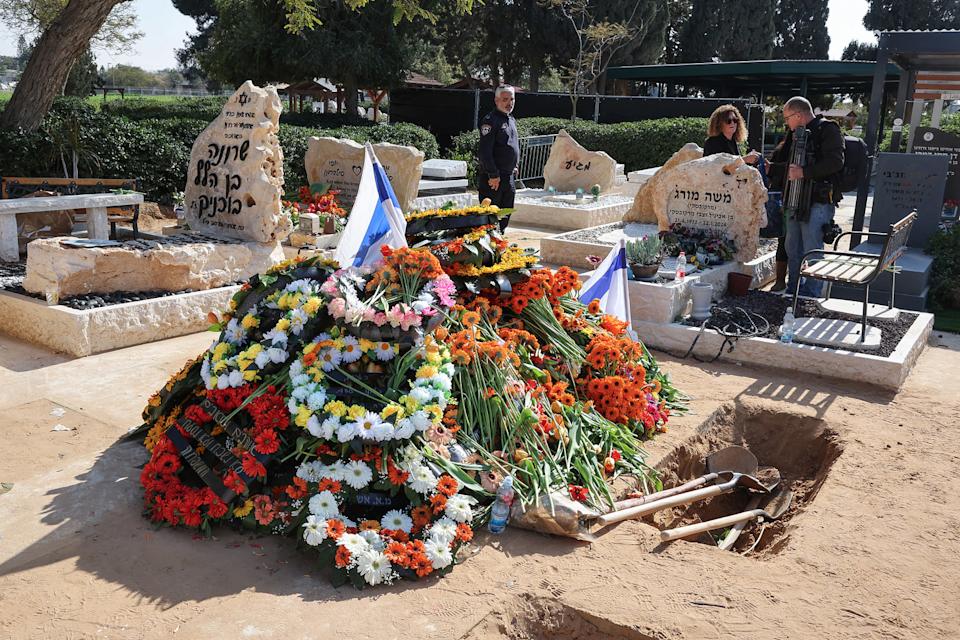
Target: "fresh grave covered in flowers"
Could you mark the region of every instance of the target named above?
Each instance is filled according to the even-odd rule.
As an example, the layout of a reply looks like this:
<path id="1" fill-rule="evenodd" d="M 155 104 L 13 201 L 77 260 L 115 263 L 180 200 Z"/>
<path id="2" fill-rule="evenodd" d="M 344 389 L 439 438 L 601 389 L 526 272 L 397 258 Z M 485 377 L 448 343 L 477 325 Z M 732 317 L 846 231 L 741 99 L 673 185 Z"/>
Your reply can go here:
<path id="1" fill-rule="evenodd" d="M 671 411 L 682 406 L 682 398 L 643 346 L 627 337 L 625 324 L 576 299 L 579 278 L 571 270 L 533 270 L 530 263 L 502 272 L 512 276 L 504 288 L 491 279 L 455 277 L 459 240 L 493 250 L 482 262 L 497 262 L 511 248 L 498 241 L 496 229 L 464 225 L 459 236 L 429 242 L 430 249 L 382 249 L 382 266 L 342 269 L 316 258 L 283 264 L 245 284 L 213 327 L 221 333 L 208 350 L 178 373 L 148 402 L 141 431 L 151 456 L 141 475 L 147 516 L 159 523 L 210 531 L 217 524 L 294 537 L 329 569 L 335 582 L 365 586 L 448 572 L 489 514 L 489 506 L 502 477 L 513 475 L 520 509 L 603 511 L 613 502 L 609 481 L 623 473 L 651 491 L 659 482 L 645 463 L 641 441 L 665 427 Z M 541 528 L 516 515 L 517 525 Z"/>

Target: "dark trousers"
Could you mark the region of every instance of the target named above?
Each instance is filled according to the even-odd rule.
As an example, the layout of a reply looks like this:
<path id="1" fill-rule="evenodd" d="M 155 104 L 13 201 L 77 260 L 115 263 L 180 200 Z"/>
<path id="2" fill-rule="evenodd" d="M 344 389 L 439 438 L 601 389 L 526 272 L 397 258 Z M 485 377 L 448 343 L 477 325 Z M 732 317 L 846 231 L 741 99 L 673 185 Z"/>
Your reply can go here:
<path id="1" fill-rule="evenodd" d="M 512 173 L 500 176 L 501 179 L 499 188 L 495 190 L 488 185 L 489 176 L 481 171 L 478 175 L 478 191 L 481 202 L 485 199 L 489 198 L 492 204 L 502 209 L 507 208 L 513 208 L 516 191 L 516 186 L 514 176 Z M 510 215 L 502 216 L 499 221 L 501 232 L 505 231 L 509 223 Z"/>

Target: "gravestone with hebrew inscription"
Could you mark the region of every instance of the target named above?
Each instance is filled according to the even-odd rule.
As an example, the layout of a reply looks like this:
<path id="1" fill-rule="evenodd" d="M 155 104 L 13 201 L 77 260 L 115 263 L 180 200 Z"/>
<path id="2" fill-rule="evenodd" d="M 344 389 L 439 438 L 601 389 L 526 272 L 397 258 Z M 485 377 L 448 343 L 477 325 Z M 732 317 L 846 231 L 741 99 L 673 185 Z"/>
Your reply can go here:
<path id="1" fill-rule="evenodd" d="M 644 183 L 638 190 L 635 196 L 633 205 L 623 218 L 623 222 L 656 223 L 658 219 L 654 213 L 653 196 L 657 189 L 657 185 L 669 176 L 672 169 L 681 164 L 703 157 L 703 150 L 697 143 L 687 143 L 670 157 L 667 162 L 648 179 Z"/>
<path id="2" fill-rule="evenodd" d="M 918 215 L 908 239 L 908 247 L 925 248 L 931 236 L 937 231 L 943 207 L 945 186 L 947 181 L 949 157 L 942 155 L 926 155 L 895 153 L 879 153 L 877 167 L 877 178 L 869 227 L 872 232 L 886 232 L 890 224 L 895 223 L 916 208 Z"/>
<path id="3" fill-rule="evenodd" d="M 310 137 L 305 158 L 305 168 L 310 185 L 322 183 L 340 191 L 339 199 L 343 207 L 349 211 L 355 200 L 364 162 L 364 146 L 352 140 L 327 137 Z M 386 172 L 403 211 L 410 211 L 414 200 L 417 196 L 425 154 L 414 147 L 382 143 L 372 145 L 377 158 Z"/>
<path id="4" fill-rule="evenodd" d="M 736 160 L 735 156 L 721 153 L 689 161 L 676 166 L 657 183 L 650 202 L 661 230 L 668 230 L 673 223 L 680 223 L 689 228 L 705 230 L 731 238 L 737 247 L 736 260 L 747 263 L 756 257 L 760 228 L 766 226 L 765 205 L 767 194 L 758 170 L 743 164 L 734 173 L 727 175 L 724 171 L 725 166 Z"/>
<path id="5" fill-rule="evenodd" d="M 551 148 L 550 153 L 544 168 L 544 189 L 552 188 L 562 192 L 575 192 L 578 188 L 588 192 L 595 185 L 599 185 L 602 193 L 608 193 L 614 186 L 616 174 L 616 161 L 603 151 L 590 151 L 583 147 L 564 130 L 560 130 Z"/>
<path id="6" fill-rule="evenodd" d="M 281 103 L 274 87 L 260 88 L 247 81 L 228 99 L 219 116 L 207 126 L 193 144 L 185 193 L 185 206 L 188 223 L 193 230 L 212 236 L 273 244 L 287 236 L 293 228 L 289 216 L 282 212 L 281 201 L 283 186 L 283 157 L 278 138 Z"/>

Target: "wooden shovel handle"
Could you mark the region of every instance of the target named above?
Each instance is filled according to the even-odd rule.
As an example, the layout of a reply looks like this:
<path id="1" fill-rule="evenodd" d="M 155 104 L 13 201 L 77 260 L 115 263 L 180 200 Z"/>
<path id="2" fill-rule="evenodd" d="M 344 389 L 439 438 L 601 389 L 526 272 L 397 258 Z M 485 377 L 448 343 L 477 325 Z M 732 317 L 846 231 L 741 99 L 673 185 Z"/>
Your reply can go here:
<path id="1" fill-rule="evenodd" d="M 616 511 L 651 503 L 655 501 L 681 493 L 695 489 L 717 478 L 718 474 L 714 473 L 710 473 L 672 488 L 649 494 L 641 497 L 623 500 L 613 503 Z"/>
<path id="2" fill-rule="evenodd" d="M 742 521 L 735 524 L 726 535 L 718 544 L 718 548 L 725 550 L 732 548 L 749 521 Z M 760 494 L 750 500 L 746 507 L 746 511 L 754 510 L 758 507 L 762 497 Z"/>
<path id="3" fill-rule="evenodd" d="M 736 481 L 732 480 L 725 483 L 683 493 L 643 505 L 605 514 L 598 518 L 598 523 L 603 526 L 629 519 L 636 518 L 665 509 L 694 502 L 700 500 L 730 492 L 735 487 Z"/>
<path id="4" fill-rule="evenodd" d="M 764 511 L 759 509 L 756 509 L 715 519 L 709 521 L 661 531 L 661 541 L 670 541 L 690 536 L 696 534 L 722 528 L 736 524 L 740 522 L 747 522 L 763 515 Z"/>

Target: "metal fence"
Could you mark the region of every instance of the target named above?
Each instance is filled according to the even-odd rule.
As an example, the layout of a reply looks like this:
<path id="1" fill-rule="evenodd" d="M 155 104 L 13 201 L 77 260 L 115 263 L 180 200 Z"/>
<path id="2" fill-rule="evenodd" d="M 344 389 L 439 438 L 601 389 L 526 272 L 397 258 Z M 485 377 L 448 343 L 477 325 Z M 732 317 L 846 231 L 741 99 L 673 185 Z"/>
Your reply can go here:
<path id="1" fill-rule="evenodd" d="M 543 178 L 545 165 L 549 156 L 550 150 L 557 136 L 553 135 L 546 135 L 523 137 L 519 139 L 520 156 L 518 181 L 522 183 L 522 181 Z"/>

